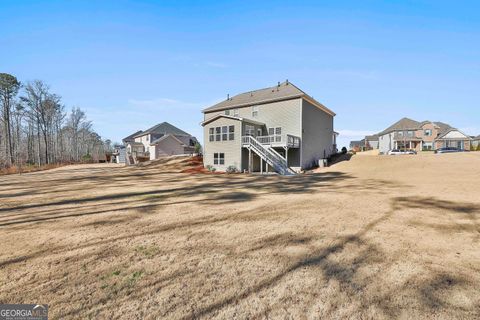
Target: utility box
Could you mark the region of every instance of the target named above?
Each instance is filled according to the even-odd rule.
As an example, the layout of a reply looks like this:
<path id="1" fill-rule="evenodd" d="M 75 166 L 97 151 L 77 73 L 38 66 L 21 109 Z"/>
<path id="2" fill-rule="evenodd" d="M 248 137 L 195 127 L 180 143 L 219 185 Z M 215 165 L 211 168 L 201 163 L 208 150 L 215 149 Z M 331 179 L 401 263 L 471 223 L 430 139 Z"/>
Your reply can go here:
<path id="1" fill-rule="evenodd" d="M 326 167 L 328 166 L 328 162 L 327 159 L 319 159 L 318 162 L 319 167 L 321 168 Z"/>

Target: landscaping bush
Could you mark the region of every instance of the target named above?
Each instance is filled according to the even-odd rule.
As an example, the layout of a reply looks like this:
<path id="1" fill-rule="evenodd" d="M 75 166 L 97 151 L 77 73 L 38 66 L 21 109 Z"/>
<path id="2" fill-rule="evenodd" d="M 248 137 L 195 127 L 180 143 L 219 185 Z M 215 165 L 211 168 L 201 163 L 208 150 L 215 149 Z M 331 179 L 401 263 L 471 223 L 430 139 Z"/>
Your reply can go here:
<path id="1" fill-rule="evenodd" d="M 347 149 L 346 147 L 343 147 L 341 151 L 342 151 L 342 154 L 346 154 L 348 150 Z"/>
<path id="2" fill-rule="evenodd" d="M 208 165 L 207 164 L 206 169 L 211 172 L 215 172 L 216 171 L 216 167 L 215 169 L 212 165 Z"/>
<path id="3" fill-rule="evenodd" d="M 238 171 L 237 167 L 232 165 L 228 167 L 227 166 L 226 172 L 229 173 L 237 173 Z"/>

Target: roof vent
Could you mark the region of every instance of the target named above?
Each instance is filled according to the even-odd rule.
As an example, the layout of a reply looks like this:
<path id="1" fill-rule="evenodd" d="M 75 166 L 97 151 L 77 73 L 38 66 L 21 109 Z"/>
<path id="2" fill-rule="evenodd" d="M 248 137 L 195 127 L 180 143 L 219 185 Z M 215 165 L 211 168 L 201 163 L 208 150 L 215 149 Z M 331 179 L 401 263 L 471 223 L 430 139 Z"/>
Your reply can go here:
<path id="1" fill-rule="evenodd" d="M 279 91 L 280 86 L 280 82 L 278 82 L 277 87 L 277 91 Z"/>
<path id="2" fill-rule="evenodd" d="M 227 94 L 227 100 L 230 100 L 229 94 Z"/>
<path id="3" fill-rule="evenodd" d="M 289 82 L 287 78 L 286 81 L 286 85 L 289 85 Z"/>

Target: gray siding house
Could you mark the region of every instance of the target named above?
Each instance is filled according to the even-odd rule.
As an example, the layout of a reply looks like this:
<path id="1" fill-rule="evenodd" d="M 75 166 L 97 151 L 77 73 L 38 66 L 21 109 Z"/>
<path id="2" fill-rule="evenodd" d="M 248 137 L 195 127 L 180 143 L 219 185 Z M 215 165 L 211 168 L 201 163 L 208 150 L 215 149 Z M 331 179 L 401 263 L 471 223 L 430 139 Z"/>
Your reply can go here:
<path id="1" fill-rule="evenodd" d="M 275 171 L 281 174 L 291 174 L 302 169 L 310 168 L 318 163 L 319 159 L 325 159 L 336 152 L 336 134 L 333 129 L 335 113 L 311 97 L 287 80 L 273 87 L 242 93 L 203 110 L 204 118 L 202 125 L 204 129 L 204 166 L 211 166 L 219 171 L 225 171 L 230 167 L 239 171 L 260 172 Z"/>
<path id="2" fill-rule="evenodd" d="M 163 122 L 143 131 L 139 131 L 123 139 L 123 141 L 126 147 L 126 159 L 127 164 L 137 163 L 139 158 L 152 160 L 166 156 L 175 155 L 192 154 L 194 151 L 194 147 L 197 142 L 196 138 L 184 131 L 174 126 L 167 122 Z"/>

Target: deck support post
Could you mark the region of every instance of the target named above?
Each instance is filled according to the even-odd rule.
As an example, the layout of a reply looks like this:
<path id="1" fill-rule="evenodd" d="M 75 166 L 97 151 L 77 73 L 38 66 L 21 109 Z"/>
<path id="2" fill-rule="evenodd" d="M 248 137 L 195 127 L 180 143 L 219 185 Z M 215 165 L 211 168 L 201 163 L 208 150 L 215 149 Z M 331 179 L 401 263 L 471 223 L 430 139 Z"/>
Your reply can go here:
<path id="1" fill-rule="evenodd" d="M 252 159 L 251 148 L 249 148 L 249 154 L 248 165 L 248 169 L 249 173 L 252 173 Z"/>

